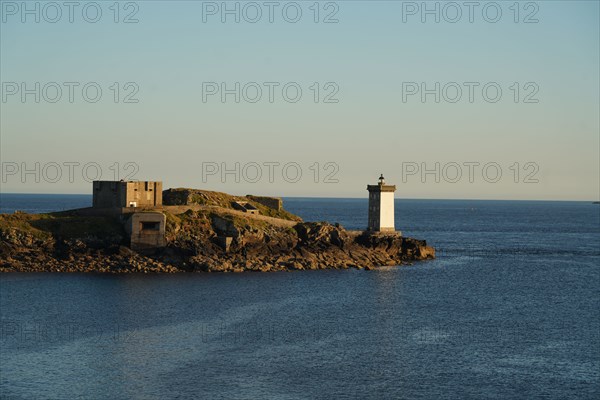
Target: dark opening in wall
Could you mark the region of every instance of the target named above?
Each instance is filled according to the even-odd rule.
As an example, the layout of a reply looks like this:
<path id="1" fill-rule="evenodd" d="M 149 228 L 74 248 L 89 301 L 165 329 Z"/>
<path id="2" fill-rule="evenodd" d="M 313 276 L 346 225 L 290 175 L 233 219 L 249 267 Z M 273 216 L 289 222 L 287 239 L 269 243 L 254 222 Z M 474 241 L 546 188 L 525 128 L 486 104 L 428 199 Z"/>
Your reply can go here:
<path id="1" fill-rule="evenodd" d="M 144 231 L 158 231 L 160 228 L 160 222 L 151 222 L 145 221 L 147 222 L 141 222 L 141 230 Z"/>

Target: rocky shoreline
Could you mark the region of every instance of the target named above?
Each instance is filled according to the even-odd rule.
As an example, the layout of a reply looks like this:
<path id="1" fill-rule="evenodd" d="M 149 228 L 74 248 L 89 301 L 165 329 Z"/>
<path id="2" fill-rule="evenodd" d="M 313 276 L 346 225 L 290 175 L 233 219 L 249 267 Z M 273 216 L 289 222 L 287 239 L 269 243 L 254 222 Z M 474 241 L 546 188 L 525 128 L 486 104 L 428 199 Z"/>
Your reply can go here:
<path id="1" fill-rule="evenodd" d="M 398 233 L 375 233 L 346 230 L 342 227 L 324 222 L 302 222 L 272 218 L 242 217 L 232 211 L 212 208 L 190 210 L 179 214 L 167 213 L 166 235 L 167 247 L 148 252 L 135 252 L 127 246 L 125 235 L 109 217 L 78 217 L 68 213 L 60 213 L 43 215 L 18 213 L 0 215 L 0 272 L 82 272 L 105 273 L 150 273 L 276 271 L 334 269 L 372 269 L 381 266 L 400 265 L 435 258 L 435 250 L 422 240 L 403 237 Z M 223 237 L 232 238 L 226 247 L 218 240 Z"/>

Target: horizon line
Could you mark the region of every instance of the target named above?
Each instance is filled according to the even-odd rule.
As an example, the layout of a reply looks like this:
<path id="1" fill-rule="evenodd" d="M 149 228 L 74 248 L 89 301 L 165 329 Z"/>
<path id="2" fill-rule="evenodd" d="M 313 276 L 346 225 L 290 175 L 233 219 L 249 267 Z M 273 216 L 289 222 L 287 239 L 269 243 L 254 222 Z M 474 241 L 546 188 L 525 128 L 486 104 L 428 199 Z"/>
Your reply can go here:
<path id="1" fill-rule="evenodd" d="M 595 203 L 600 201 L 600 196 L 598 200 L 593 199 L 587 200 L 561 199 L 506 199 L 474 198 L 414 198 L 394 197 L 395 200 L 420 200 L 461 201 L 520 201 L 543 202 L 543 201 L 550 202 L 586 202 Z M 60 196 L 94 196 L 90 193 L 31 193 L 9 192 L 0 192 L 0 196 L 5 195 L 37 195 Z M 368 197 L 344 197 L 322 196 L 265 196 L 268 197 L 275 197 L 297 199 L 338 199 L 361 200 L 368 200 Z M 234 196 L 239 196 L 243 197 L 245 195 L 231 195 Z"/>

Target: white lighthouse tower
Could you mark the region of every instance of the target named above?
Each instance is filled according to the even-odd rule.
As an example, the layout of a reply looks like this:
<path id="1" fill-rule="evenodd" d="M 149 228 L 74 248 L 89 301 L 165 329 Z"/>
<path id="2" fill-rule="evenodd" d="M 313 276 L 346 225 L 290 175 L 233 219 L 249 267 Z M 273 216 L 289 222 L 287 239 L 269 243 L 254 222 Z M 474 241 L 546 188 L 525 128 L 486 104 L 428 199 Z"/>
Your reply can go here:
<path id="1" fill-rule="evenodd" d="M 396 189 L 396 185 L 386 185 L 383 175 L 382 173 L 377 185 L 368 185 L 367 188 L 369 195 L 368 230 L 378 232 L 386 232 L 395 231 L 394 222 L 394 193 Z"/>

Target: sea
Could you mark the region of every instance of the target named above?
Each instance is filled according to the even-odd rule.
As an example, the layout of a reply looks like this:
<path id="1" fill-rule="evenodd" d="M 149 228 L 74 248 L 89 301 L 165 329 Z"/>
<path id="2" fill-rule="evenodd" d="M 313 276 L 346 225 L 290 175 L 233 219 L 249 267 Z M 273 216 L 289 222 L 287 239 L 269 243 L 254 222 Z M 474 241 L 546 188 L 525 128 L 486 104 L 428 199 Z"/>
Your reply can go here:
<path id="1" fill-rule="evenodd" d="M 0 274 L 0 399 L 599 399 L 600 391 L 600 205 L 587 202 L 441 200 L 396 200 L 396 228 L 407 236 L 424 239 L 438 251 L 435 260 L 373 270 L 333 270 L 230 274 L 186 273 L 172 275 Z M 367 199 L 285 198 L 285 208 L 307 220 L 336 222 L 348 229 L 363 229 L 367 223 Z M 0 212 L 47 212 L 91 205 L 91 196 L 1 194 Z"/>

